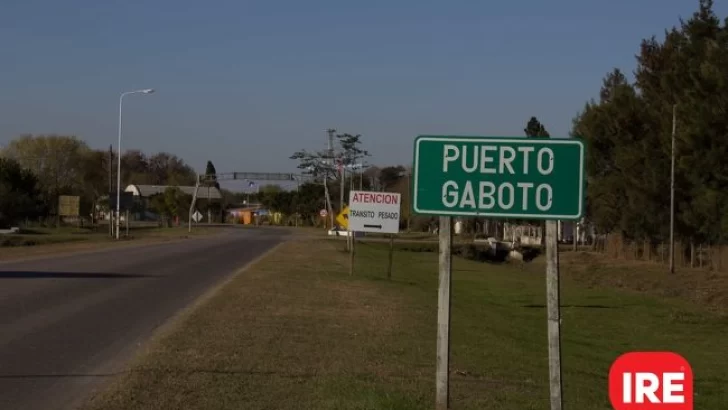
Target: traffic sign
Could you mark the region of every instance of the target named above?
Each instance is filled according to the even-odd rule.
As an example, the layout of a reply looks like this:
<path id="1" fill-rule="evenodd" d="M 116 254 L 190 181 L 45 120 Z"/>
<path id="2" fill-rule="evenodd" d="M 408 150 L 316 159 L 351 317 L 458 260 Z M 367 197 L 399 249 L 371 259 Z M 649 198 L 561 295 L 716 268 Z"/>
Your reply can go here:
<path id="1" fill-rule="evenodd" d="M 195 222 L 199 222 L 202 218 L 203 216 L 200 212 L 196 210 L 192 217 Z"/>
<path id="2" fill-rule="evenodd" d="M 349 202 L 348 222 L 349 230 L 355 232 L 365 232 L 398 233 L 400 221 L 401 194 L 397 193 L 361 191 L 350 191 Z"/>
<path id="3" fill-rule="evenodd" d="M 327 210 L 325 209 L 321 209 L 319 213 L 321 217 L 326 217 L 328 214 Z"/>
<path id="4" fill-rule="evenodd" d="M 577 220 L 582 217 L 584 198 L 584 166 L 585 156 L 583 142 L 573 139 L 499 137 L 417 136 L 414 145 L 413 195 L 413 212 L 420 214 L 447 216 L 472 216 L 508 218 L 562 220 Z"/>
<path id="5" fill-rule="evenodd" d="M 348 220 L 349 208 L 348 206 L 344 206 L 343 210 L 337 215 L 336 220 L 339 225 L 343 228 L 348 230 L 348 226 L 349 224 Z"/>

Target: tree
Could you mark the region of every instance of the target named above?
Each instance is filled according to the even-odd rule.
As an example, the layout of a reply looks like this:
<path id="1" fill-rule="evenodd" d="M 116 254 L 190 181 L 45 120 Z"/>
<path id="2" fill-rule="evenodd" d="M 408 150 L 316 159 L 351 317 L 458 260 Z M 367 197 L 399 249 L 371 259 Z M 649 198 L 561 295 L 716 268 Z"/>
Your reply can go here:
<path id="1" fill-rule="evenodd" d="M 598 101 L 589 101 L 574 120 L 572 134 L 583 138 L 587 146 L 587 215 L 603 232 L 618 231 L 634 239 L 665 240 L 669 233 L 669 208 L 672 113 L 676 107 L 677 127 L 675 153 L 676 235 L 685 239 L 722 242 L 728 225 L 728 135 L 728 118 L 725 114 L 728 96 L 728 30 L 712 10 L 713 1 L 700 0 L 698 9 L 689 19 L 666 31 L 662 42 L 653 37 L 641 41 L 634 81 L 631 85 L 622 73 L 615 69 L 604 78 Z"/>
<path id="2" fill-rule="evenodd" d="M 205 174 L 205 185 L 214 187 L 218 189 L 221 187 L 217 180 L 217 175 L 215 167 L 212 162 L 208 160 L 207 162 Z"/>
<path id="3" fill-rule="evenodd" d="M 397 165 L 399 166 L 391 166 L 385 167 L 380 170 L 378 179 L 380 185 L 383 190 L 387 190 L 394 186 L 404 177 L 405 169 L 403 166 Z"/>
<path id="4" fill-rule="evenodd" d="M 546 130 L 543 124 L 541 124 L 539 120 L 535 117 L 531 117 L 527 124 L 526 129 L 525 127 L 524 132 L 528 138 L 537 138 L 541 137 L 545 138 L 549 138 L 550 134 Z"/>
<path id="5" fill-rule="evenodd" d="M 298 190 L 293 194 L 292 203 L 292 211 L 300 214 L 304 220 L 308 221 L 309 225 L 315 225 L 322 219 L 319 215 L 320 210 L 325 208 L 326 206 L 324 194 L 324 185 L 313 183 L 306 183 L 299 186 Z"/>
<path id="6" fill-rule="evenodd" d="M 157 185 L 188 186 L 194 185 L 197 181 L 197 176 L 194 170 L 181 159 L 175 155 L 164 152 L 159 152 L 150 157 L 147 162 L 147 167 L 141 173 L 147 177 L 145 179 L 150 180 L 152 184 Z"/>
<path id="7" fill-rule="evenodd" d="M 99 198 L 109 192 L 108 171 L 110 164 L 108 152 L 96 150 L 90 150 L 80 158 L 79 169 L 82 176 L 81 193 L 81 202 L 80 211 L 81 215 L 95 215 L 96 206 L 99 204 Z"/>
<path id="8" fill-rule="evenodd" d="M 84 183 L 84 174 L 81 167 L 84 157 L 89 154 L 90 150 L 86 143 L 74 136 L 50 135 L 41 135 L 35 136 L 26 134 L 10 142 L 3 152 L 4 157 L 16 160 L 22 168 L 29 169 L 38 179 L 38 183 L 44 201 L 52 211 L 57 211 L 59 195 L 77 193 L 81 191 Z"/>
<path id="9" fill-rule="evenodd" d="M 18 222 L 22 218 L 38 216 L 39 211 L 39 198 L 38 179 L 30 170 L 22 168 L 16 160 L 5 158 L 0 158 L 0 227 L 7 227 Z"/>
<path id="10" fill-rule="evenodd" d="M 306 150 L 300 150 L 293 153 L 290 158 L 299 162 L 297 167 L 302 170 L 304 175 L 308 175 L 312 176 L 314 181 L 322 183 L 324 190 L 323 194 L 324 200 L 324 206 L 330 214 L 333 214 L 333 206 L 331 200 L 331 194 L 329 188 L 329 180 L 335 178 L 335 173 L 334 158 L 326 151 L 311 152 Z"/>
<path id="11" fill-rule="evenodd" d="M 362 145 L 360 134 L 352 135 L 353 134 L 344 133 L 344 134 L 335 135 L 339 142 L 342 151 L 339 160 L 341 165 L 351 168 L 359 163 L 357 162 L 365 157 L 370 156 L 369 152 L 359 147 Z"/>
<path id="12" fill-rule="evenodd" d="M 151 199 L 151 208 L 160 215 L 168 227 L 170 224 L 171 218 L 177 217 L 182 214 L 186 214 L 186 210 L 189 208 L 190 202 L 189 196 L 185 194 L 176 186 L 170 186 L 161 194 L 153 196 Z"/>
<path id="13" fill-rule="evenodd" d="M 526 128 L 524 128 L 524 132 L 527 138 L 550 138 L 550 135 L 543 124 L 534 116 L 532 116 L 527 123 Z M 541 221 L 537 222 L 529 221 L 517 220 L 513 223 L 519 224 L 528 223 L 526 224 L 539 226 L 541 229 L 541 246 L 545 245 L 545 221 Z"/>

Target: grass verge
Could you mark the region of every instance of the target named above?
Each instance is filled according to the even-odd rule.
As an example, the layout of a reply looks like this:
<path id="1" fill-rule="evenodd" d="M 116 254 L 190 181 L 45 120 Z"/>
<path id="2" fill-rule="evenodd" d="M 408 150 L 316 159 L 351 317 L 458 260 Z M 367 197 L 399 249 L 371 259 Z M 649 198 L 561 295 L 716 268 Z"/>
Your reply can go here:
<path id="1" fill-rule="evenodd" d="M 324 240 L 291 241 L 228 284 L 155 341 L 107 391 L 91 400 L 87 409 L 428 409 L 433 407 L 437 289 L 437 253 L 397 250 L 392 281 L 385 279 L 387 244 L 371 243 L 358 245 L 355 277 L 348 276 L 348 256 L 340 251 L 344 243 Z M 607 375 L 611 362 L 622 352 L 637 350 L 671 350 L 683 354 L 693 365 L 696 379 L 696 408 L 718 409 L 728 402 L 728 369 L 722 363 L 728 352 L 723 336 L 728 334 L 728 318 L 678 299 L 664 299 L 593 284 L 588 286 L 566 264 L 562 286 L 564 406 L 586 410 L 611 408 L 607 396 Z M 461 409 L 548 409 L 548 371 L 543 267 L 536 263 L 517 267 L 508 264 L 494 265 L 454 258 L 451 342 L 451 407 Z"/>

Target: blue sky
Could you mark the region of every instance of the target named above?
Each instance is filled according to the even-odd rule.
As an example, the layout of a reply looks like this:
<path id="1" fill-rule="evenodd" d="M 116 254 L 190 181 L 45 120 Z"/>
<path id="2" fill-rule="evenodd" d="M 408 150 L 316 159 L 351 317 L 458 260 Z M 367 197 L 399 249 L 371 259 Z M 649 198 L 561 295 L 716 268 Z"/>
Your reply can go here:
<path id="1" fill-rule="evenodd" d="M 662 32 L 697 9 L 698 1 L 672 0 L 435 1 L 393 0 L 179 1 L 3 0 L 0 13 L 0 146 L 21 133 L 76 134 L 95 148 L 116 147 L 118 96 L 121 91 L 150 87 L 159 90 L 154 95 L 132 95 L 124 101 L 124 148 L 174 152 L 201 172 L 209 158 L 219 171 L 295 172 L 295 163 L 287 158 L 295 149 L 322 149 L 326 142 L 325 128 L 361 134 L 375 164 L 410 163 L 414 136 L 423 134 L 520 135 L 529 116 L 536 115 L 553 135 L 567 135 L 573 117 L 586 101 L 597 94 L 604 74 L 616 66 L 631 72 L 641 39 Z M 726 4 L 716 2 L 716 12 L 724 17 Z"/>

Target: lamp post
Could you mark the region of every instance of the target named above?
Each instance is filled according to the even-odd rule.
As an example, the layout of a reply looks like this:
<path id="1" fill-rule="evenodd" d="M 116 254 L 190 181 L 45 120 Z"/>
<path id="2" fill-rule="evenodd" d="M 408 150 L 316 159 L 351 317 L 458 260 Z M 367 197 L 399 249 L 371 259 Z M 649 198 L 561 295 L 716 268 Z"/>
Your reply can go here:
<path id="1" fill-rule="evenodd" d="M 117 169 L 117 184 L 116 207 L 116 218 L 115 222 L 116 232 L 116 239 L 119 239 L 120 235 L 120 188 L 121 178 L 120 174 L 121 168 L 121 149 L 122 127 L 122 104 L 124 96 L 137 93 L 150 94 L 154 92 L 154 89 L 143 89 L 139 90 L 124 92 L 120 95 L 119 102 L 119 112 L 118 135 L 118 141 L 117 150 L 118 154 Z"/>

